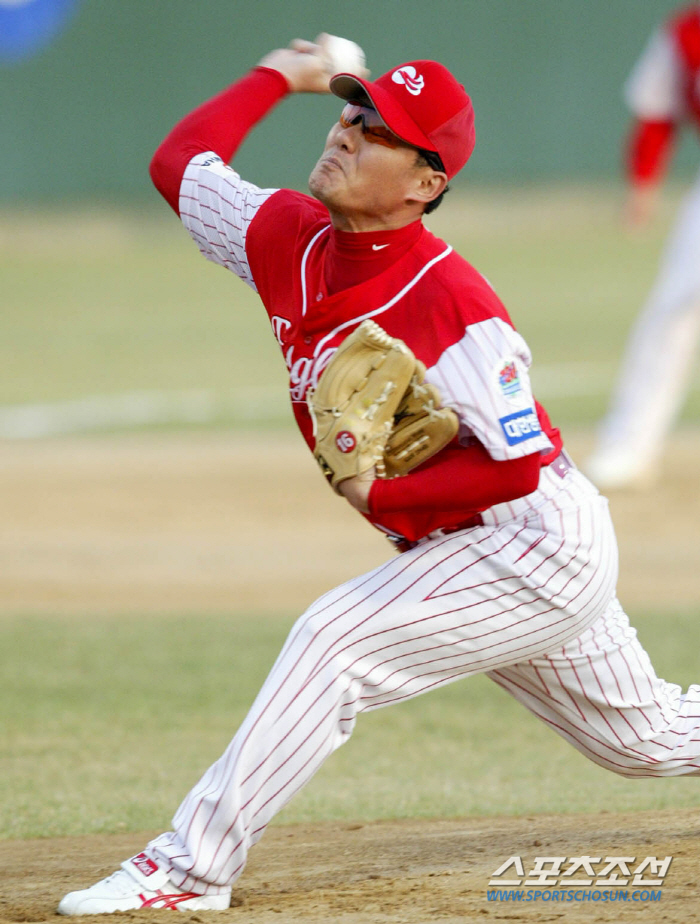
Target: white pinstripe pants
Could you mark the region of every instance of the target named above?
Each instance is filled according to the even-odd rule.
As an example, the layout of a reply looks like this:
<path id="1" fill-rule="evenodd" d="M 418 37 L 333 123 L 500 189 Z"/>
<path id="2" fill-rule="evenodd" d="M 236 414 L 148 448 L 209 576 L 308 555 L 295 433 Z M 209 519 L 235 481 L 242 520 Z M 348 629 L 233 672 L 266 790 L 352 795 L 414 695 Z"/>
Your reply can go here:
<path id="1" fill-rule="evenodd" d="M 296 624 L 249 713 L 229 747 L 184 800 L 174 819 L 174 831 L 152 841 L 147 851 L 182 889 L 213 893 L 229 887 L 243 869 L 249 847 L 256 842 L 275 813 L 309 780 L 329 755 L 349 738 L 359 712 L 394 703 L 463 677 L 485 672 L 594 761 L 626 775 L 667 775 L 696 772 L 700 758 L 700 688 L 693 687 L 684 699 L 679 688 L 658 679 L 616 599 L 617 548 L 605 501 L 577 470 L 562 477 L 546 468 L 537 491 L 527 498 L 486 511 L 484 525 L 423 543 L 318 599 Z"/>

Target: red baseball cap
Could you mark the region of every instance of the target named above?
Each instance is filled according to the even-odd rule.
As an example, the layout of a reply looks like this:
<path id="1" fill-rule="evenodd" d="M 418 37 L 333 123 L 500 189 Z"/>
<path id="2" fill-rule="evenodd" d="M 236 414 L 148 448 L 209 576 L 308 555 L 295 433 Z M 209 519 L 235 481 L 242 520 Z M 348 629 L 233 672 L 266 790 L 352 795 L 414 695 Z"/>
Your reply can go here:
<path id="1" fill-rule="evenodd" d="M 470 97 L 446 67 L 436 61 L 418 60 L 399 65 L 372 82 L 348 73 L 336 74 L 330 81 L 330 90 L 340 98 L 360 103 L 367 97 L 389 129 L 404 141 L 418 148 L 435 152 L 439 155 L 449 179 L 456 175 L 470 157 L 475 143 L 474 112 Z"/>

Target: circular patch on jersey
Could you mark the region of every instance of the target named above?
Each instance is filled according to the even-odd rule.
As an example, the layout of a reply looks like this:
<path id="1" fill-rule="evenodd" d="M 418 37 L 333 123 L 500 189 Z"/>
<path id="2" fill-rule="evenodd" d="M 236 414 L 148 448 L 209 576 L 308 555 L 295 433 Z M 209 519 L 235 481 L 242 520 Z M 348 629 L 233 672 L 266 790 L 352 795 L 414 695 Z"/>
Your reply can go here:
<path id="1" fill-rule="evenodd" d="M 350 431 L 344 430 L 338 433 L 336 437 L 336 445 L 340 452 L 345 453 L 351 452 L 355 449 L 357 444 L 356 439 Z"/>

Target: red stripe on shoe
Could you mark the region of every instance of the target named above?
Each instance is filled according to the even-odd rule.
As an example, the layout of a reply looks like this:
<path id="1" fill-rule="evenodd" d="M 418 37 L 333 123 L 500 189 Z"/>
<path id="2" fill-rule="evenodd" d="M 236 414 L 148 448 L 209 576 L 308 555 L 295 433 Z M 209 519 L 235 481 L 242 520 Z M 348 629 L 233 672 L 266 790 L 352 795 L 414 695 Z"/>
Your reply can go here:
<path id="1" fill-rule="evenodd" d="M 184 901 L 203 897 L 198 893 L 186 892 L 171 894 L 163 893 L 156 895 L 150 899 L 145 899 L 145 896 L 141 895 L 142 903 L 142 907 L 155 907 L 158 903 L 163 902 L 162 909 L 175 909 L 178 904 Z"/>

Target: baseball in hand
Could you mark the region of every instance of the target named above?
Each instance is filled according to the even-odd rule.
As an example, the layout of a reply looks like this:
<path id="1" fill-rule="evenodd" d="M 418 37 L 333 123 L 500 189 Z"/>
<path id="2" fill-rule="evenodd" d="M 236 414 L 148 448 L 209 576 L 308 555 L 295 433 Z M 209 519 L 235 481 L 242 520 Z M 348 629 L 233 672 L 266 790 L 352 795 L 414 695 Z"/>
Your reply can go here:
<path id="1" fill-rule="evenodd" d="M 316 42 L 321 47 L 326 63 L 326 67 L 330 76 L 340 73 L 349 73 L 364 78 L 369 77 L 369 72 L 366 67 L 366 58 L 363 49 L 353 41 L 337 36 L 324 33 L 317 38 Z"/>

